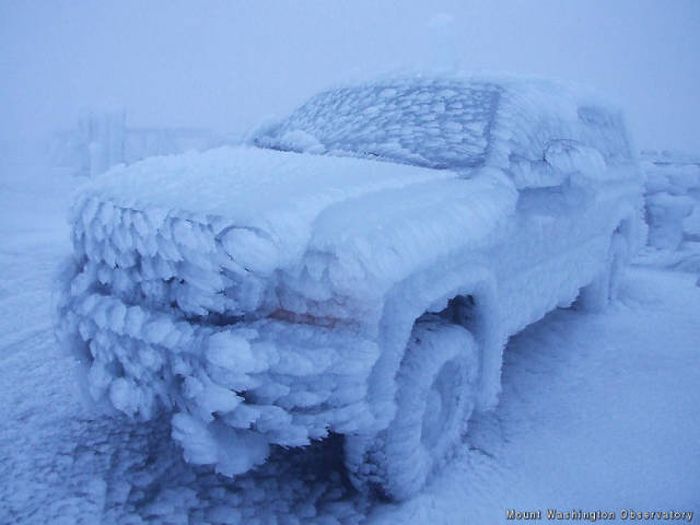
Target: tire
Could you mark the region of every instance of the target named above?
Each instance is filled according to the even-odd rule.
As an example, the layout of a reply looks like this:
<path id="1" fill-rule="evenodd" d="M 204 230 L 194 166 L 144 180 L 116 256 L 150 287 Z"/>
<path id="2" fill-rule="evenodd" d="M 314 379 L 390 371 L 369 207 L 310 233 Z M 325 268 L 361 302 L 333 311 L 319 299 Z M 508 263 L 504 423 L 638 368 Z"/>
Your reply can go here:
<path id="1" fill-rule="evenodd" d="M 621 274 L 627 262 L 628 256 L 628 252 L 627 243 L 623 235 L 619 233 L 615 233 L 611 239 L 606 262 L 603 271 L 596 277 L 592 283 L 582 288 L 579 296 L 578 303 L 580 309 L 590 312 L 601 312 L 613 301 L 617 299 Z"/>
<path id="2" fill-rule="evenodd" d="M 361 492 L 374 493 L 385 499 L 397 501 L 409 498 L 421 490 L 430 474 L 439 468 L 447 455 L 459 441 L 474 406 L 478 356 L 476 343 L 470 333 L 460 326 L 442 321 L 416 322 L 397 377 L 397 409 L 394 419 L 386 429 L 374 436 L 346 436 L 346 464 L 351 481 Z"/>

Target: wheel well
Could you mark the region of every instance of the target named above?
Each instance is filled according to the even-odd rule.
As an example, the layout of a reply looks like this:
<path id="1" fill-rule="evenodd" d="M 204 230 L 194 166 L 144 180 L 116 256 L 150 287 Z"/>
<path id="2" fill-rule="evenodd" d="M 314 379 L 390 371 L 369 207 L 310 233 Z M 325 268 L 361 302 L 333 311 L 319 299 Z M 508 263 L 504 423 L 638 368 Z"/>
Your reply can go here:
<path id="1" fill-rule="evenodd" d="M 642 229 L 645 225 L 638 215 L 637 215 L 632 211 L 630 211 L 618 217 L 618 221 L 613 231 L 612 237 L 619 234 L 625 241 L 628 248 L 635 249 L 641 246 L 645 241 L 644 236 L 646 235 L 646 231 Z"/>
<path id="2" fill-rule="evenodd" d="M 622 235 L 626 239 L 624 240 L 629 240 L 631 233 L 631 219 L 627 218 L 629 219 L 624 219 L 619 222 L 613 231 L 613 235 L 618 234 Z"/>
<path id="3" fill-rule="evenodd" d="M 491 271 L 482 266 L 463 265 L 458 269 L 447 272 L 434 270 L 418 274 L 396 285 L 391 291 L 386 294 L 378 327 L 378 343 L 381 351 L 368 380 L 367 398 L 376 419 L 374 423 L 377 430 L 388 424 L 393 416 L 395 388 L 395 377 L 402 361 L 415 323 L 429 315 L 444 315 L 453 322 L 457 320 L 472 334 L 478 346 L 479 366 L 477 409 L 484 410 L 495 406 L 500 388 L 500 373 L 503 347 L 506 338 L 499 323 L 499 309 L 495 279 Z"/>
<path id="4" fill-rule="evenodd" d="M 476 315 L 477 302 L 474 296 L 470 294 L 457 295 L 448 300 L 446 306 L 440 310 L 428 310 L 416 319 L 415 323 L 433 320 L 437 318 L 463 327 L 472 333 L 476 331 L 476 324 L 477 320 Z"/>
<path id="5" fill-rule="evenodd" d="M 635 243 L 635 235 L 633 219 L 628 217 L 619 221 L 611 236 L 611 242 L 615 242 L 615 238 L 622 238 L 624 248 L 624 257 L 626 260 L 630 256 L 630 252 L 633 248 Z"/>

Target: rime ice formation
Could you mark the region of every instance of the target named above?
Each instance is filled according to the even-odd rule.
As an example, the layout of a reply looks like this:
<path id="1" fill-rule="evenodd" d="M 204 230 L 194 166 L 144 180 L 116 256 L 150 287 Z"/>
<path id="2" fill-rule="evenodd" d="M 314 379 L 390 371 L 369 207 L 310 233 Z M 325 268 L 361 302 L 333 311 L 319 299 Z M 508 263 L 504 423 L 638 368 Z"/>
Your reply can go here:
<path id="1" fill-rule="evenodd" d="M 113 170 L 85 186 L 76 199 L 72 214 L 74 255 L 66 268 L 59 334 L 84 364 L 87 390 L 96 401 L 144 421 L 164 410 L 173 414 L 173 434 L 191 463 L 214 465 L 219 472 L 234 476 L 266 460 L 270 445 L 301 446 L 334 432 L 358 437 L 347 459 L 357 475 L 367 452 L 358 444 L 363 438 L 381 442 L 381 432 L 396 416 L 397 373 L 415 320 L 428 312 L 445 314 L 455 297 L 469 297 L 470 305 L 460 319 L 478 347 L 473 394 L 477 411 L 494 407 L 498 397 L 503 344 L 508 337 L 560 305 L 570 305 L 583 287 L 585 304 L 598 304 L 611 287 L 611 271 L 640 241 L 641 182 L 620 115 L 597 101 L 543 81 L 419 77 L 388 80 L 332 90 L 311 99 L 284 121 L 261 130 L 249 146 L 151 159 Z"/>

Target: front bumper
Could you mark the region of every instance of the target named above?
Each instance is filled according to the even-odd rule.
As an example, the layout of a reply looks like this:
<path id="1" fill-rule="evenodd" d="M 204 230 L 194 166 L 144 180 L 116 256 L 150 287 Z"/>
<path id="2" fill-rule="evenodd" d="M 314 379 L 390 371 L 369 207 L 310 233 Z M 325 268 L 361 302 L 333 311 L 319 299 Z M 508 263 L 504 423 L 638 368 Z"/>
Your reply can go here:
<path id="1" fill-rule="evenodd" d="M 378 345 L 351 327 L 323 327 L 268 318 L 222 326 L 199 323 L 139 305 L 131 305 L 97 287 L 79 285 L 80 268 L 75 268 L 66 279 L 59 309 L 58 335 L 82 363 L 90 395 L 95 400 L 139 420 L 149 420 L 163 411 L 174 414 L 173 436 L 182 444 L 187 458 L 194 463 L 213 464 L 223 473 L 232 475 L 246 470 L 266 457 L 268 445 L 299 446 L 324 437 L 331 431 L 341 433 L 354 432 L 371 424 L 372 413 L 366 402 L 368 376 L 379 355 Z"/>

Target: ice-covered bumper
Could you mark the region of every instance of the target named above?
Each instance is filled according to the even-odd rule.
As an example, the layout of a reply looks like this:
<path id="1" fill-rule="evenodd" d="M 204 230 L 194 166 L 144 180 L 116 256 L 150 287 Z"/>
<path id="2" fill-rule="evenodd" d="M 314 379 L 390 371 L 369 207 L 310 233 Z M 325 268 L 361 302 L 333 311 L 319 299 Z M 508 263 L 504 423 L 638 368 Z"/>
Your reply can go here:
<path id="1" fill-rule="evenodd" d="M 188 461 L 200 464 L 214 464 L 220 472 L 230 475 L 242 472 L 265 459 L 270 444 L 299 446 L 326 436 L 329 431 L 350 432 L 370 423 L 371 412 L 366 405 L 367 379 L 378 356 L 377 344 L 346 327 L 327 328 L 272 319 L 222 326 L 200 324 L 135 305 L 128 305 L 118 298 L 91 290 L 81 294 L 64 293 L 60 307 L 59 336 L 83 363 L 90 396 L 136 418 L 147 421 L 163 410 L 173 413 L 173 436 L 182 444 Z"/>

